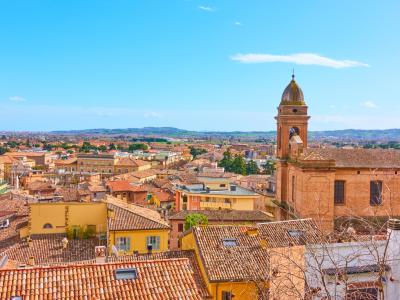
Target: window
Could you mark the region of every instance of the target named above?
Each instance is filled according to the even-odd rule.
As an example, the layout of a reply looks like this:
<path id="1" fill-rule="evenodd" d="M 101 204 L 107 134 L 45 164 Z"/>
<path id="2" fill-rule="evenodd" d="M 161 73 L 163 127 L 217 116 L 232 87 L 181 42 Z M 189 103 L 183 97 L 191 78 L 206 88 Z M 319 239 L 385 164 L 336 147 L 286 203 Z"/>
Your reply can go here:
<path id="1" fill-rule="evenodd" d="M 370 184 L 370 205 L 381 205 L 382 203 L 382 181 L 371 181 Z"/>
<path id="2" fill-rule="evenodd" d="M 233 294 L 230 292 L 226 291 L 222 291 L 222 300 L 232 300 L 233 298 Z"/>
<path id="3" fill-rule="evenodd" d="M 237 240 L 234 238 L 224 238 L 223 240 L 223 244 L 224 246 L 230 248 L 228 247 L 233 247 L 237 246 Z"/>
<path id="4" fill-rule="evenodd" d="M 337 205 L 344 204 L 345 202 L 345 181 L 340 180 L 336 180 L 334 183 L 334 204 Z"/>
<path id="5" fill-rule="evenodd" d="M 219 187 L 226 187 L 226 184 L 220 184 Z"/>
<path id="6" fill-rule="evenodd" d="M 116 239 L 116 245 L 118 250 L 123 251 L 130 251 L 130 238 L 126 237 L 120 237 Z"/>
<path id="7" fill-rule="evenodd" d="M 183 232 L 184 225 L 185 224 L 182 223 L 178 224 L 178 232 Z"/>
<path id="8" fill-rule="evenodd" d="M 43 229 L 52 229 L 53 228 L 52 224 L 48 223 L 47 223 L 43 225 Z"/>
<path id="9" fill-rule="evenodd" d="M 304 234 L 304 232 L 300 230 L 289 230 L 287 231 L 289 235 L 289 236 L 294 237 L 302 237 Z"/>
<path id="10" fill-rule="evenodd" d="M 138 273 L 136 268 L 128 268 L 124 269 L 116 269 L 115 272 L 115 276 L 117 280 L 122 280 L 137 279 L 138 277 Z"/>
<path id="11" fill-rule="evenodd" d="M 296 189 L 295 184 L 295 176 L 292 176 L 292 202 L 295 202 L 295 187 Z"/>
<path id="12" fill-rule="evenodd" d="M 160 236 L 148 236 L 146 239 L 146 246 L 151 245 L 152 245 L 152 250 L 159 250 L 160 248 Z"/>

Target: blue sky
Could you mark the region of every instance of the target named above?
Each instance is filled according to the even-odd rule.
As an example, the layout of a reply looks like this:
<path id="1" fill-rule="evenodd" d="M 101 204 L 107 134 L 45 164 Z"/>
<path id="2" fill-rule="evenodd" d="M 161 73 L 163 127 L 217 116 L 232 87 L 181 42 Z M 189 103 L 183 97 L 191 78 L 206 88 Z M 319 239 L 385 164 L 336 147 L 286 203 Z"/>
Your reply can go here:
<path id="1" fill-rule="evenodd" d="M 271 130 L 275 128 L 274 116 L 283 90 L 290 80 L 291 70 L 295 68 L 296 78 L 303 90 L 311 115 L 310 130 L 355 128 L 378 129 L 400 127 L 400 94 L 399 90 L 400 58 L 400 1 L 355 1 L 232 0 L 210 1 L 190 0 L 70 0 L 66 1 L 0 0 L 0 130 L 44 130 L 98 128 L 118 128 L 152 126 L 168 126 L 196 130 Z"/>

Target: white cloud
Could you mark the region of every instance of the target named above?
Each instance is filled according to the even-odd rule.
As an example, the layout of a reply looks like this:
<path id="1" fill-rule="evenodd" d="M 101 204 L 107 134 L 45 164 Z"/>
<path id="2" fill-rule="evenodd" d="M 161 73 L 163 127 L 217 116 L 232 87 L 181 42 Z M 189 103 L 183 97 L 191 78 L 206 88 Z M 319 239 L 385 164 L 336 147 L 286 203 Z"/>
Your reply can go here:
<path id="1" fill-rule="evenodd" d="M 237 21 L 233 24 L 237 26 L 242 26 L 243 24 L 241 22 Z"/>
<path id="2" fill-rule="evenodd" d="M 374 102 L 370 101 L 367 101 L 360 103 L 360 106 L 368 108 L 372 108 L 373 109 L 378 108 L 378 107 Z"/>
<path id="3" fill-rule="evenodd" d="M 230 57 L 232 60 L 241 62 L 242 63 L 266 63 L 277 62 L 292 63 L 300 65 L 315 65 L 334 68 L 364 67 L 369 67 L 369 65 L 361 62 L 349 60 L 337 60 L 311 53 L 296 53 L 298 54 L 284 55 L 260 54 L 236 54 Z"/>
<path id="4" fill-rule="evenodd" d="M 199 9 L 204 11 L 213 12 L 215 11 L 215 9 L 209 6 L 198 6 Z"/>
<path id="5" fill-rule="evenodd" d="M 26 100 L 26 99 L 20 96 L 13 96 L 9 97 L 9 100 L 15 102 L 25 102 Z"/>
<path id="6" fill-rule="evenodd" d="M 147 118 L 158 118 L 162 116 L 158 113 L 156 112 L 146 112 L 145 114 L 144 112 L 144 117 Z"/>

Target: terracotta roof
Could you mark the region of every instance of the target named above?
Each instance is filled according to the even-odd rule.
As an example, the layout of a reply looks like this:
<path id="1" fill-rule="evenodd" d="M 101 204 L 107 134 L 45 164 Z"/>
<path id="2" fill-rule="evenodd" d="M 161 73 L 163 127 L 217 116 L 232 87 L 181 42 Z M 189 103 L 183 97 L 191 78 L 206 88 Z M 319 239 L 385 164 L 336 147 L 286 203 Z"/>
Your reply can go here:
<path id="1" fill-rule="evenodd" d="M 95 246 L 102 245 L 106 245 L 106 241 L 101 241 L 96 238 L 78 240 L 69 240 L 67 248 L 65 250 L 62 245 L 62 239 L 66 236 L 63 234 L 43 234 L 39 235 L 31 235 L 32 245 L 30 248 L 26 239 L 17 241 L 14 246 L 11 247 L 2 253 L 8 256 L 9 259 L 20 262 L 22 264 L 27 264 L 29 257 L 34 257 L 36 265 L 46 265 L 56 263 L 69 263 L 73 262 L 91 260 L 95 259 Z"/>
<path id="2" fill-rule="evenodd" d="M 18 161 L 18 160 L 10 156 L 5 155 L 1 155 L 0 158 L 0 163 L 9 164 L 11 164 Z"/>
<path id="3" fill-rule="evenodd" d="M 2 220 L 6 218 L 5 214 L 7 214 L 7 217 L 9 219 L 10 223 L 9 227 L 0 229 L 0 253 L 5 250 L 19 241 L 19 229 L 27 225 L 28 219 L 28 207 L 24 201 L 20 200 L 11 200 L 7 195 L 0 198 L 0 211 L 3 215 Z"/>
<path id="4" fill-rule="evenodd" d="M 116 180 L 114 181 L 109 181 L 105 184 L 111 189 L 112 192 L 118 192 L 133 191 L 134 189 L 134 188 L 130 183 L 128 180 Z"/>
<path id="5" fill-rule="evenodd" d="M 322 236 L 316 226 L 312 219 L 300 219 L 287 221 L 264 223 L 260 223 L 254 226 L 212 225 L 199 227 L 195 227 L 185 233 L 185 235 L 193 233 L 197 247 L 208 277 L 211 282 L 230 281 L 267 280 L 269 269 L 268 261 L 269 257 L 268 249 L 275 248 L 317 243 L 322 243 Z"/>
<path id="6" fill-rule="evenodd" d="M 47 152 L 6 152 L 5 155 L 7 155 L 15 157 L 19 157 L 23 156 L 30 157 L 38 157 L 43 156 L 49 153 Z"/>
<path id="7" fill-rule="evenodd" d="M 194 250 L 185 250 L 181 251 L 172 251 L 160 252 L 148 254 L 127 255 L 121 256 L 110 256 L 107 258 L 108 262 L 121 262 L 144 261 L 165 259 L 188 258 L 191 266 L 191 267 L 194 272 L 194 277 L 197 287 L 200 292 L 201 296 L 206 298 L 210 297 L 208 290 L 197 261 L 196 255 Z"/>
<path id="8" fill-rule="evenodd" d="M 183 210 L 169 217 L 170 220 L 185 220 L 186 216 L 194 213 L 198 214 L 202 214 L 206 216 L 210 222 L 211 221 L 232 222 L 233 221 L 244 221 L 263 222 L 270 221 L 271 218 L 265 213 L 261 211 L 255 210 Z"/>
<path id="9" fill-rule="evenodd" d="M 109 219 L 109 230 L 141 230 L 164 229 L 170 229 L 169 225 L 160 217 L 159 213 L 150 209 L 131 204 L 118 204 L 114 203 L 108 203 L 108 208 L 114 210 L 114 219 Z"/>
<path id="10" fill-rule="evenodd" d="M 321 232 L 317 227 L 316 222 L 312 219 L 301 219 L 297 220 L 293 220 L 273 222 L 257 224 L 257 228 L 259 229 L 259 233 L 267 242 L 268 247 L 271 248 L 285 247 L 292 246 L 308 244 L 315 244 L 323 242 L 323 236 Z"/>
<path id="11" fill-rule="evenodd" d="M 24 300 L 41 299 L 145 299 L 203 299 L 196 285 L 193 271 L 187 258 L 176 259 L 147 261 L 140 261 L 124 263 L 115 263 L 53 267 L 34 268 L 15 270 L 6 270 L 0 271 L 0 299 L 9 299 L 13 296 L 23 296 Z M 115 274 L 117 269 L 126 269 L 135 268 L 137 273 L 137 279 L 117 279 Z"/>
<path id="12" fill-rule="evenodd" d="M 268 254 L 267 249 L 261 248 L 260 236 L 251 236 L 247 234 L 248 226 L 230 226 L 211 225 L 202 227 L 194 227 L 192 230 L 209 282 L 230 281 L 237 282 L 253 280 L 260 281 L 264 281 L 268 279 L 269 273 Z"/>
<path id="13" fill-rule="evenodd" d="M 54 161 L 54 164 L 57 165 L 68 165 L 73 164 L 77 162 L 77 158 L 76 157 L 72 157 L 64 160 L 58 160 Z"/>
<path id="14" fill-rule="evenodd" d="M 133 159 L 128 157 L 123 157 L 125 158 L 120 158 L 115 165 L 118 166 L 126 166 L 139 167 L 149 165 L 152 163 L 146 161 Z"/>
<path id="15" fill-rule="evenodd" d="M 334 148 L 320 149 L 306 148 L 301 158 L 301 159 L 307 161 L 335 160 L 336 167 L 349 168 L 396 168 L 400 168 L 400 150 L 372 149 L 346 149 Z"/>
<path id="16" fill-rule="evenodd" d="M 55 188 L 52 184 L 48 182 L 38 181 L 32 181 L 34 182 L 30 182 L 26 188 L 27 190 L 34 191 L 46 190 L 50 189 L 51 190 L 55 190 Z"/>
<path id="17" fill-rule="evenodd" d="M 166 191 L 165 191 L 161 189 L 154 189 L 151 193 L 157 197 L 157 200 L 158 198 L 160 202 L 170 202 L 175 201 L 173 193 Z"/>

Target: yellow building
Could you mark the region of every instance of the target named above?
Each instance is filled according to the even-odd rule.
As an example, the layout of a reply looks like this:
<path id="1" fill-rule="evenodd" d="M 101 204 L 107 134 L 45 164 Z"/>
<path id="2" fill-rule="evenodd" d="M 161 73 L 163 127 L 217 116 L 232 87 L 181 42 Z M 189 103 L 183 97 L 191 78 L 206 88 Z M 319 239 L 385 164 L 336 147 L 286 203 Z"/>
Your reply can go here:
<path id="1" fill-rule="evenodd" d="M 69 230 L 71 230 L 73 235 L 78 235 L 78 230 L 90 228 L 88 229 L 91 231 L 98 234 L 107 232 L 107 204 L 103 202 L 52 202 L 48 203 L 31 203 L 29 206 L 29 214 L 28 231 L 29 235 L 55 233 L 65 233 Z"/>
<path id="2" fill-rule="evenodd" d="M 108 234 L 108 240 L 109 252 L 116 255 L 125 254 L 167 251 L 170 227 L 160 216 L 156 211 L 134 205 L 122 203 L 112 197 L 107 197 L 107 200 L 103 202 L 67 202 L 33 203 L 29 204 L 29 217 L 28 226 L 20 232 L 21 237 L 42 234 L 47 234 L 66 233 L 69 238 L 89 238 L 93 236 L 97 236 L 101 239 L 106 239 Z"/>
<path id="3" fill-rule="evenodd" d="M 237 185 L 231 183 L 230 178 L 220 177 L 199 177 L 198 180 L 202 183 L 181 186 L 177 188 L 176 195 L 176 206 L 178 211 L 183 210 L 193 210 L 216 209 L 247 210 L 254 210 L 257 202 L 261 199 L 260 195 L 252 191 Z"/>
<path id="4" fill-rule="evenodd" d="M 160 216 L 158 212 L 145 208 L 136 205 L 119 203 L 114 200 L 108 204 L 109 214 L 109 252 L 119 255 L 138 253 L 155 252 L 161 252 L 166 251 L 170 248 L 168 244 L 170 227 Z"/>
<path id="5" fill-rule="evenodd" d="M 305 244 L 317 244 L 322 242 L 320 233 L 316 226 L 315 222 L 309 219 L 261 223 L 254 226 L 212 225 L 201 227 L 195 227 L 185 233 L 181 239 L 182 250 L 194 250 L 200 269 L 212 298 L 218 300 L 233 299 L 237 300 L 258 299 L 278 299 L 282 300 L 303 299 L 306 290 L 305 281 Z"/>
<path id="6" fill-rule="evenodd" d="M 116 162 L 114 168 L 114 173 L 117 174 L 121 174 L 138 171 L 142 171 L 146 170 L 151 169 L 151 162 L 142 160 L 139 160 L 133 159 L 129 157 L 122 157 L 124 158 L 119 158 Z"/>

